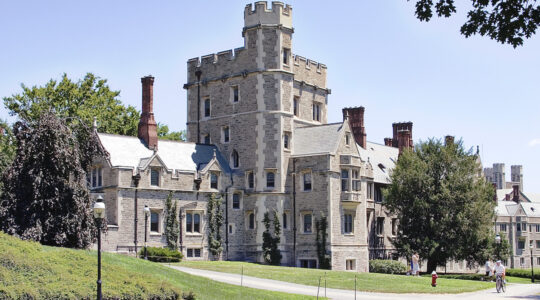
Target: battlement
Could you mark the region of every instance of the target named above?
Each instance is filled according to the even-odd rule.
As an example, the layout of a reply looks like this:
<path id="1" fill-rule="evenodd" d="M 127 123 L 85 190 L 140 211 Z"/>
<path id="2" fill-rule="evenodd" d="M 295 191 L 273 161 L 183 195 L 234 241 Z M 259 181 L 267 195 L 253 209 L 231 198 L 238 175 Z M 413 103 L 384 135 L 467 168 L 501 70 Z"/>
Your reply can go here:
<path id="1" fill-rule="evenodd" d="M 312 69 L 320 73 L 322 69 L 327 69 L 326 65 L 307 58 L 298 55 L 294 55 L 294 63 L 295 67 L 308 69 Z"/>
<path id="2" fill-rule="evenodd" d="M 245 8 L 244 15 L 244 25 L 246 28 L 263 24 L 282 25 L 283 27 L 292 28 L 292 7 L 289 5 L 284 5 L 284 3 L 279 1 L 272 1 L 272 5 L 271 9 L 268 9 L 266 1 L 256 1 L 255 4 L 255 8 L 254 10 L 252 4 L 247 4 Z"/>

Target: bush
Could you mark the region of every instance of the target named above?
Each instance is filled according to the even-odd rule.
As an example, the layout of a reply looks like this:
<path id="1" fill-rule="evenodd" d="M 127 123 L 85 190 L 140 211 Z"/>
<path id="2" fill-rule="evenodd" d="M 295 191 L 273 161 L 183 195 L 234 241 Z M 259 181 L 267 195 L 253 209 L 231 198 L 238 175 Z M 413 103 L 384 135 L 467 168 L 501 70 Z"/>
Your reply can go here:
<path id="1" fill-rule="evenodd" d="M 438 274 L 439 279 L 440 278 L 451 279 L 470 280 L 480 281 L 485 280 L 485 275 L 483 274 L 479 274 L 475 273 L 473 274 Z M 431 274 L 425 274 L 424 277 L 431 277 Z"/>
<path id="2" fill-rule="evenodd" d="M 369 271 L 373 273 L 397 274 L 405 273 L 407 270 L 407 266 L 403 263 L 398 261 L 392 260 L 370 260 L 369 263 Z"/>
<path id="3" fill-rule="evenodd" d="M 513 269 L 507 268 L 506 271 L 506 275 L 509 276 L 525 278 L 531 278 L 531 269 Z M 540 269 L 536 268 L 535 267 L 534 274 L 534 278 L 538 280 L 540 280 Z"/>
<path id="4" fill-rule="evenodd" d="M 147 254 L 148 260 L 156 262 L 179 262 L 183 259 L 183 255 L 180 251 L 173 250 L 166 248 L 151 247 L 147 247 Z M 145 255 L 145 251 L 144 246 L 139 252 L 139 257 L 144 259 Z"/>

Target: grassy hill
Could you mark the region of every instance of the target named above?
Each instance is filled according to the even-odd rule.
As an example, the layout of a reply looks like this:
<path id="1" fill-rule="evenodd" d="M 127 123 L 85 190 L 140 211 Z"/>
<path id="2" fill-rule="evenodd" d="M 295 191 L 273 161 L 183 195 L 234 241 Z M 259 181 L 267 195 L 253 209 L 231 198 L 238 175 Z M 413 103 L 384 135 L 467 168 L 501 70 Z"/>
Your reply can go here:
<path id="1" fill-rule="evenodd" d="M 95 299 L 97 272 L 97 252 L 88 250 L 76 250 L 63 248 L 43 246 L 38 243 L 21 240 L 0 232 L 0 299 Z M 120 255 L 104 253 L 102 257 L 102 270 L 103 292 L 105 299 L 181 299 L 182 293 L 194 292 L 197 299 L 313 299 L 312 297 L 265 291 L 224 284 L 200 277 L 189 275 L 169 268 L 160 264 Z"/>

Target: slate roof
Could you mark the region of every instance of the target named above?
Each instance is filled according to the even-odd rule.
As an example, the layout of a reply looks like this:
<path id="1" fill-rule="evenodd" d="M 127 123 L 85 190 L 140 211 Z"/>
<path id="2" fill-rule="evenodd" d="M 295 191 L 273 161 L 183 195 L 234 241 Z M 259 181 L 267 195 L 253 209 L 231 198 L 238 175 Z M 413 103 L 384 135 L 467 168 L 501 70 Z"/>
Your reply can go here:
<path id="1" fill-rule="evenodd" d="M 390 173 L 395 167 L 398 157 L 399 153 L 399 149 L 394 147 L 386 146 L 381 144 L 370 142 L 366 142 L 366 150 L 357 144 L 358 151 L 362 160 L 371 164 L 373 169 L 374 182 L 379 183 L 388 184 L 391 182 L 390 177 Z"/>
<path id="2" fill-rule="evenodd" d="M 304 127 L 295 127 L 294 131 L 293 148 L 293 156 L 298 156 L 322 154 L 334 153 L 337 149 L 339 141 L 341 135 L 342 123 L 332 123 L 332 124 L 308 126 Z"/>
<path id="3" fill-rule="evenodd" d="M 214 145 L 205 145 L 193 143 L 177 141 L 159 140 L 158 145 L 158 150 L 155 154 L 165 165 L 168 170 L 193 172 L 197 171 L 197 165 L 201 169 L 212 160 L 215 150 L 216 152 L 216 158 L 226 173 L 231 171 L 227 162 Z M 99 133 L 98 134 L 101 143 L 110 156 L 110 162 L 113 167 L 138 168 L 144 168 L 150 161 L 154 155 L 154 151 L 147 148 L 140 139 L 136 137 Z"/>

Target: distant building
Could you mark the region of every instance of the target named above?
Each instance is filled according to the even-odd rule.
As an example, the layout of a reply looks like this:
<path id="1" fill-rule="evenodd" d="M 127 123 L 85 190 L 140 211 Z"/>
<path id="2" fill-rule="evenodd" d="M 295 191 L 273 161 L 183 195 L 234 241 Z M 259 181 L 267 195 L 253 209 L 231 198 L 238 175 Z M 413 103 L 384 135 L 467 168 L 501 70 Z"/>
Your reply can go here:
<path id="1" fill-rule="evenodd" d="M 523 191 L 523 169 L 522 165 L 511 165 L 511 182 L 506 181 L 505 167 L 505 163 L 494 163 L 492 168 L 488 167 L 484 168 L 484 175 L 487 181 L 495 184 L 498 189 L 512 189 L 513 185 L 518 184 L 520 191 Z"/>

